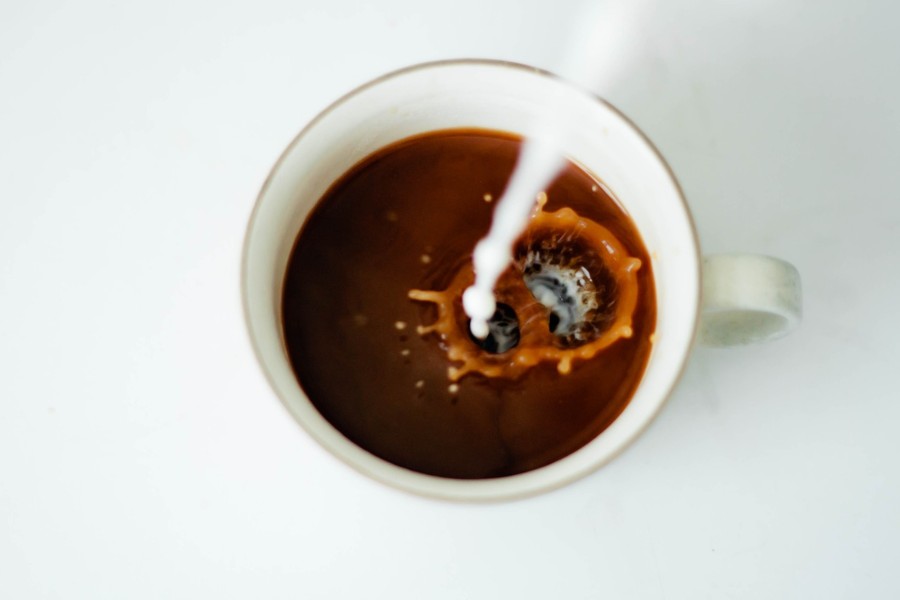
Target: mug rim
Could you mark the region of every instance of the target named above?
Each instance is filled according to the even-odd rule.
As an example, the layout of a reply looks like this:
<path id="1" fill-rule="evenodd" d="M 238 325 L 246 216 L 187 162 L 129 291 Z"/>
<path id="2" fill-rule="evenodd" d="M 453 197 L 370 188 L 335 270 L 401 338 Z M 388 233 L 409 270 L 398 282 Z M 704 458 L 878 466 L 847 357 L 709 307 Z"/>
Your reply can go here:
<path id="1" fill-rule="evenodd" d="M 354 470 L 394 489 L 417 496 L 464 503 L 499 502 L 527 498 L 561 488 L 595 472 L 618 456 L 634 443 L 656 419 L 685 373 L 689 355 L 697 340 L 701 305 L 699 300 L 702 287 L 701 248 L 696 224 L 680 183 L 671 167 L 655 144 L 633 121 L 614 105 L 597 94 L 548 70 L 512 61 L 480 58 L 456 58 L 417 63 L 390 71 L 354 87 L 334 100 L 307 122 L 285 147 L 270 169 L 257 195 L 244 232 L 241 251 L 240 290 L 244 329 L 249 339 L 256 361 L 279 402 L 297 424 L 329 454 Z M 315 126 L 348 100 L 390 79 L 419 71 L 451 66 L 481 66 L 506 68 L 523 71 L 561 83 L 584 94 L 616 115 L 646 144 L 672 183 L 686 219 L 695 251 L 694 260 L 698 275 L 696 282 L 697 301 L 689 337 L 683 354 L 678 360 L 677 372 L 664 389 L 660 400 L 640 426 L 634 429 L 615 450 L 585 469 L 574 470 L 550 482 L 527 489 L 500 493 L 491 496 L 443 494 L 429 490 L 413 490 L 358 464 L 334 451 L 305 423 L 298 419 L 281 393 L 268 366 L 252 329 L 247 285 L 250 241 L 262 203 L 274 179 L 293 150 Z M 388 463 L 397 468 L 403 469 L 423 478 L 454 482 L 462 485 L 497 479 L 462 480 L 425 474 Z M 498 479 L 506 479 L 518 477 L 514 475 Z M 371 452 L 359 448 L 373 457 Z"/>

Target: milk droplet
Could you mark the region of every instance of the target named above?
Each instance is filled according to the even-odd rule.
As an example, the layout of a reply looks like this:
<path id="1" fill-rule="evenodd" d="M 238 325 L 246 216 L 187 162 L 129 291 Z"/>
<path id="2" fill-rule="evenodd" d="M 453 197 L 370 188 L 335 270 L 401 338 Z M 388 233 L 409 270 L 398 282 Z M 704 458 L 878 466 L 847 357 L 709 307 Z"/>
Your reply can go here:
<path id="1" fill-rule="evenodd" d="M 467 289 L 462 296 L 464 309 L 471 319 L 470 328 L 473 335 L 479 339 L 485 339 L 489 333 L 488 321 L 493 315 L 496 309 L 496 301 L 491 291 L 486 291 L 473 286 Z"/>

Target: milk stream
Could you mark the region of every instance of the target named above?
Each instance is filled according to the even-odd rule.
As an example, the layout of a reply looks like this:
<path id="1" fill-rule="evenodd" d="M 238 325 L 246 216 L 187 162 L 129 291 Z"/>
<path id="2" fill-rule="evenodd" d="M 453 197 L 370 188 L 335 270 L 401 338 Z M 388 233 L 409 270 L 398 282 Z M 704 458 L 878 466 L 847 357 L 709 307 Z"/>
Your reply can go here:
<path id="1" fill-rule="evenodd" d="M 488 323 L 497 308 L 494 289 L 499 277 L 512 261 L 512 245 L 526 227 L 538 195 L 550 185 L 565 163 L 563 149 L 566 141 L 564 132 L 573 128 L 566 120 L 565 111 L 551 105 L 542 116 L 533 123 L 522 146 L 515 169 L 496 207 L 489 233 L 476 246 L 472 255 L 476 280 L 463 294 L 463 307 L 470 320 L 470 331 L 480 339 L 485 339 L 490 331 Z M 638 29 L 647 0 L 610 0 L 600 3 L 587 2 L 577 21 L 577 25 L 557 71 L 560 76 L 579 87 L 592 91 L 608 91 L 619 81 L 631 63 L 641 33 Z"/>

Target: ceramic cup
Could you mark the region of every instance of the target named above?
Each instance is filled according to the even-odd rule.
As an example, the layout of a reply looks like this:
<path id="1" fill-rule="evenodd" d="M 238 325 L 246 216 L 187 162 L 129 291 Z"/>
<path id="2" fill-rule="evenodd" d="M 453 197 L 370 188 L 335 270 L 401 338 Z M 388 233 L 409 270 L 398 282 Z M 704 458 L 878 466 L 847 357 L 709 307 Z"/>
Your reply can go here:
<path id="1" fill-rule="evenodd" d="M 422 64 L 395 72 L 357 88 L 324 110 L 293 140 L 273 168 L 260 193 L 247 230 L 243 255 L 242 292 L 246 320 L 255 353 L 275 392 L 301 426 L 326 449 L 355 469 L 387 484 L 418 494 L 458 500 L 497 500 L 525 496 L 552 489 L 586 475 L 616 456 L 647 427 L 676 386 L 696 338 L 715 345 L 741 344 L 781 336 L 797 324 L 800 314 L 799 274 L 791 265 L 773 258 L 751 255 L 718 255 L 703 259 L 689 209 L 674 176 L 656 149 L 630 121 L 608 103 L 543 71 L 514 64 L 479 59 Z M 530 127 L 550 110 L 566 117 L 557 121 L 566 155 L 602 180 L 635 222 L 650 255 L 655 276 L 658 314 L 654 345 L 642 381 L 622 414 L 590 443 L 559 461 L 526 473 L 494 479 L 460 480 L 425 475 L 393 465 L 356 446 L 323 418 L 303 392 L 290 366 L 281 325 L 281 292 L 289 253 L 306 217 L 333 182 L 366 156 L 399 140 L 427 132 L 457 128 L 481 128 L 527 135 Z"/>

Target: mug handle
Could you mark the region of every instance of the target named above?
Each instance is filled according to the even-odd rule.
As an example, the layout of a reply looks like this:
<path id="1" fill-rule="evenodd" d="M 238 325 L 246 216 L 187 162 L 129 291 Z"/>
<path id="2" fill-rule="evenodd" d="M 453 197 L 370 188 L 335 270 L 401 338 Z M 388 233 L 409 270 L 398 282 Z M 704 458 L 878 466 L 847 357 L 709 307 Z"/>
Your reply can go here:
<path id="1" fill-rule="evenodd" d="M 799 273 L 793 265 L 777 258 L 752 254 L 718 254 L 704 257 L 702 273 L 702 304 L 699 334 L 700 343 L 711 346 L 735 346 L 777 339 L 792 331 L 800 322 L 802 311 L 801 282 Z"/>

